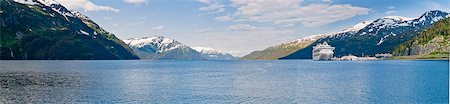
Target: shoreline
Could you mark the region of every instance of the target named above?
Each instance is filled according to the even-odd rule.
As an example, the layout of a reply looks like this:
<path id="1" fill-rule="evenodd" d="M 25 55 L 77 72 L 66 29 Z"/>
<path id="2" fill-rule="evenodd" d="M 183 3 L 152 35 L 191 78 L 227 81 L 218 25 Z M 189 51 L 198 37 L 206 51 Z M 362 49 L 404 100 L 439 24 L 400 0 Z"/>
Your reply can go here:
<path id="1" fill-rule="evenodd" d="M 397 56 L 391 58 L 394 60 L 450 60 L 449 55 L 418 55 L 414 56 Z"/>
<path id="2" fill-rule="evenodd" d="M 450 59 L 446 58 L 440 58 L 438 59 L 390 59 L 393 60 L 414 60 L 421 61 L 419 60 L 430 61 L 434 61 L 432 60 L 441 61 L 449 61 Z"/>

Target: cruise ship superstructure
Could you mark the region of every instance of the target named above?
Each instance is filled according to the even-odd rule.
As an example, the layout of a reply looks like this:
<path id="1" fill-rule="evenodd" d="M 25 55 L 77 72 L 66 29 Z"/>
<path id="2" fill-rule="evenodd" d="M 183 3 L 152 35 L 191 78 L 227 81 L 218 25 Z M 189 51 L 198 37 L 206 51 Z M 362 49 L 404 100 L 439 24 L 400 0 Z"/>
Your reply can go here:
<path id="1" fill-rule="evenodd" d="M 331 46 L 326 42 L 321 43 L 323 44 L 317 44 L 317 45 L 313 47 L 313 53 L 312 51 L 313 55 L 312 53 L 313 60 L 317 61 L 320 60 L 331 60 L 331 57 L 332 59 L 334 52 L 332 51 L 336 48 Z"/>

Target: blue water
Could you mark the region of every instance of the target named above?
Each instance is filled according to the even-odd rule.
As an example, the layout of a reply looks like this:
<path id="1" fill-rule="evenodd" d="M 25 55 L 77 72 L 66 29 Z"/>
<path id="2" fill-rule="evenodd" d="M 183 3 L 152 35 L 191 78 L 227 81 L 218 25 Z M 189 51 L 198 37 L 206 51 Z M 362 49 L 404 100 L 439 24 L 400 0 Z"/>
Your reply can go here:
<path id="1" fill-rule="evenodd" d="M 401 61 L 397 60 L 383 61 L 318 61 L 300 60 L 278 61 L 143 61 L 136 60 L 132 61 L 0 61 L 0 103 L 122 103 L 258 103 L 382 103 L 448 103 L 449 65 L 449 61 Z"/>

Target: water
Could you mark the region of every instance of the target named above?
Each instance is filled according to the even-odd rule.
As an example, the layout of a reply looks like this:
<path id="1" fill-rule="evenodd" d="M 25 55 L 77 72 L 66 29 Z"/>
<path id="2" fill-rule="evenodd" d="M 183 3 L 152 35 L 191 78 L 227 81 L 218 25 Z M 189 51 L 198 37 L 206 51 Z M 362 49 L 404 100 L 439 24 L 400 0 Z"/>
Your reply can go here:
<path id="1" fill-rule="evenodd" d="M 339 62 L 325 61 L 294 60 L 288 61 L 142 61 L 136 60 L 134 61 L 0 61 L 0 103 L 85 103 L 448 103 L 449 61 L 444 61 L 343 61 Z"/>

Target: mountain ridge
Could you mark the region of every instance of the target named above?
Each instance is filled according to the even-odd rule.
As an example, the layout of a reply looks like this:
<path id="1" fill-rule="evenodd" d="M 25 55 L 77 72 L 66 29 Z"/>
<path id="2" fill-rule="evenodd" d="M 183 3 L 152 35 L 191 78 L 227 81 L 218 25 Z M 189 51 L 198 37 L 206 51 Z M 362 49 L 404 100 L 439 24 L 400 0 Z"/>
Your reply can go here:
<path id="1" fill-rule="evenodd" d="M 211 48 L 203 47 L 191 47 L 173 39 L 162 36 L 151 36 L 153 37 L 132 38 L 124 40 L 125 43 L 128 44 L 141 59 L 160 60 L 235 60 L 236 58 L 230 54 L 225 53 Z"/>
<path id="2" fill-rule="evenodd" d="M 437 23 L 433 24 L 433 26 L 428 29 L 424 31 L 419 35 L 413 39 L 400 45 L 396 47 L 393 54 L 400 57 L 401 58 L 405 57 L 408 58 L 438 58 L 448 59 L 450 50 L 450 19 L 448 16 L 446 19 L 437 22 Z"/>
<path id="3" fill-rule="evenodd" d="M 173 39 L 164 37 L 162 36 L 155 36 L 151 37 L 133 38 L 122 40 L 131 47 L 136 54 L 142 59 L 159 60 L 205 60 L 201 55 L 201 54 L 196 51 L 192 49 L 188 46 L 181 43 Z"/>
<path id="4" fill-rule="evenodd" d="M 312 58 L 312 46 L 316 45 L 317 43 L 326 42 L 335 47 L 335 56 L 339 57 L 350 54 L 358 56 L 365 56 L 367 55 L 372 56 L 378 53 L 392 53 L 395 47 L 411 39 L 416 36 L 422 31 L 430 27 L 434 23 L 444 18 L 449 16 L 449 13 L 444 12 L 436 10 L 426 12 L 418 18 L 407 20 L 402 20 L 390 18 L 379 18 L 357 32 L 345 33 L 329 36 L 325 38 L 320 39 L 311 45 L 294 53 L 281 58 L 279 59 L 308 59 Z"/>
<path id="5" fill-rule="evenodd" d="M 205 59 L 210 60 L 236 60 L 237 58 L 232 55 L 228 53 L 223 52 L 209 47 L 192 47 L 192 49 L 193 49 L 200 53 Z"/>
<path id="6" fill-rule="evenodd" d="M 130 59 L 138 59 L 138 57 L 132 53 L 131 49 L 113 34 L 104 30 L 94 22 L 90 20 L 82 19 L 71 13 L 74 12 L 67 9 L 58 3 L 52 0 L 2 0 L 0 5 L 2 9 L 2 23 L 1 42 L 0 49 L 1 59 L 20 60 L 24 59 L 41 60 L 91 60 Z"/>
<path id="7" fill-rule="evenodd" d="M 293 59 L 310 59 L 312 52 L 312 48 L 315 44 L 327 41 L 332 45 L 337 43 L 329 42 L 339 40 L 339 43 L 337 47 L 337 52 L 335 52 L 338 57 L 350 54 L 359 55 L 357 56 L 368 55 L 373 55 L 378 52 L 381 53 L 391 53 L 393 49 L 393 46 L 387 46 L 384 44 L 390 44 L 397 45 L 411 39 L 420 32 L 425 29 L 429 27 L 434 23 L 450 15 L 448 13 L 437 10 L 431 10 L 433 11 L 428 11 L 416 18 L 409 18 L 398 16 L 388 16 L 384 17 L 371 21 L 367 21 L 361 22 L 346 29 L 331 34 L 327 34 L 313 35 L 304 38 L 313 37 L 318 37 L 320 38 L 315 40 L 309 41 L 304 41 L 305 44 L 301 45 L 297 45 L 290 41 L 283 43 L 279 45 L 272 46 L 261 51 L 255 51 L 243 57 L 242 59 L 259 60 Z M 370 46 L 377 50 L 373 51 L 363 51 L 359 52 L 350 48 L 351 47 L 360 47 L 359 49 L 364 50 L 371 50 L 361 47 L 365 44 L 368 45 L 367 41 L 371 44 Z M 344 45 L 351 41 L 351 42 L 355 42 L 359 45 Z M 285 46 L 290 46 L 292 47 L 278 48 L 272 48 L 275 47 L 282 47 Z M 293 40 L 293 41 L 302 40 L 302 38 Z M 402 37 L 400 38 L 392 38 L 394 37 Z M 290 49 L 288 50 L 282 50 L 284 49 Z M 385 43 L 387 41 L 390 43 Z M 413 35 L 406 35 L 411 34 Z M 293 52 L 291 51 L 296 50 Z M 270 56 L 272 57 L 265 57 Z"/>

